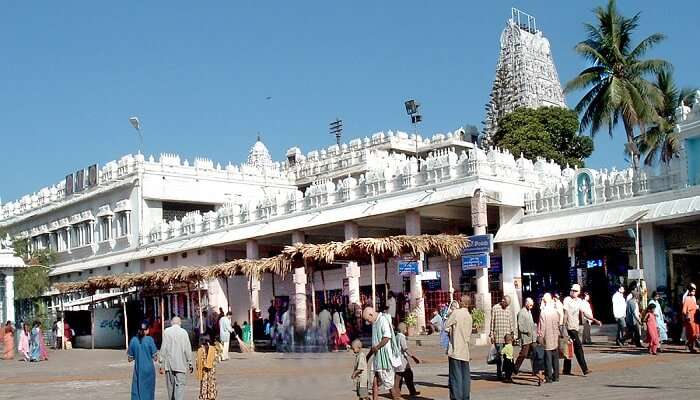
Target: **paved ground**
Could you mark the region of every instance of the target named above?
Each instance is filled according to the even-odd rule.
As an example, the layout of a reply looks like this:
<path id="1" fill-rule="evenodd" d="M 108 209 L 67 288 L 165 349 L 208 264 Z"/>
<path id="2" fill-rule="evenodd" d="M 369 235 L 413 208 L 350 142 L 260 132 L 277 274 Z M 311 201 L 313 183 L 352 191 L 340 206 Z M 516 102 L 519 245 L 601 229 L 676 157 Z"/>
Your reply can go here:
<path id="1" fill-rule="evenodd" d="M 494 368 L 485 364 L 486 347 L 474 348 L 472 366 L 472 399 L 519 399 L 561 398 L 566 392 L 566 399 L 677 399 L 697 397 L 700 390 L 697 382 L 700 370 L 700 357 L 684 353 L 680 347 L 669 348 L 669 352 L 654 357 L 627 347 L 622 350 L 604 345 L 595 345 L 585 348 L 592 374 L 583 378 L 576 366 L 573 372 L 579 375 L 562 377 L 561 382 L 537 387 L 535 382 L 527 373 L 517 377 L 514 384 L 504 384 L 493 380 Z M 353 399 L 350 379 L 352 356 L 348 353 L 298 354 L 243 354 L 233 353 L 230 361 L 218 365 L 219 394 L 221 399 Z M 72 400 L 95 399 L 129 399 L 132 366 L 126 362 L 124 351 L 96 350 L 73 350 L 50 353 L 50 360 L 39 364 L 14 361 L 0 361 L 0 399 L 23 399 L 68 398 Z M 412 342 L 413 349 L 424 362 L 414 368 L 417 383 L 422 394 L 418 399 L 448 399 L 446 359 L 431 338 L 419 346 Z M 192 374 L 188 379 L 186 399 L 196 399 L 197 382 Z M 164 383 L 159 376 L 157 383 L 156 399 L 164 399 Z"/>

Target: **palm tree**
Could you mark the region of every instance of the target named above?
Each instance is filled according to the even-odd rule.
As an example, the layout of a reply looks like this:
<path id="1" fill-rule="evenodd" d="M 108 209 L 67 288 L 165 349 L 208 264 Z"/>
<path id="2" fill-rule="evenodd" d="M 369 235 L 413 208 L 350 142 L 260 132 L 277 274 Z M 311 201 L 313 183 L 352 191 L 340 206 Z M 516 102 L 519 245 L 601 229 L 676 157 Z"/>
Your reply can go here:
<path id="1" fill-rule="evenodd" d="M 577 77 L 566 84 L 565 92 L 590 88 L 574 108 L 581 116 L 580 128 L 582 132 L 590 128 L 592 137 L 605 125 L 611 137 L 614 128 L 622 120 L 627 139 L 627 147 L 632 155 L 633 167 L 635 171 L 639 166 L 640 153 L 635 143 L 634 128 L 643 133 L 645 125 L 658 120 L 654 105 L 661 102 L 661 92 L 645 78 L 651 75 L 670 70 L 670 64 L 665 61 L 657 59 L 642 60 L 646 52 L 665 38 L 664 34 L 654 33 L 633 46 L 632 37 L 639 24 L 639 13 L 630 18 L 618 14 L 615 0 L 609 0 L 606 8 L 599 7 L 594 10 L 598 24 L 584 24 L 589 37 L 577 45 L 574 50 L 590 62 L 591 66 L 581 71 Z"/>
<path id="2" fill-rule="evenodd" d="M 643 135 L 637 137 L 637 143 L 640 153 L 644 155 L 644 163 L 651 166 L 658 160 L 666 164 L 678 155 L 680 147 L 679 134 L 675 131 L 676 119 L 676 109 L 682 105 L 690 106 L 694 98 L 695 89 L 688 88 L 678 89 L 670 72 L 657 73 L 655 85 L 662 95 L 662 102 L 656 105 L 656 111 L 660 118 L 657 123 L 647 129 Z"/>

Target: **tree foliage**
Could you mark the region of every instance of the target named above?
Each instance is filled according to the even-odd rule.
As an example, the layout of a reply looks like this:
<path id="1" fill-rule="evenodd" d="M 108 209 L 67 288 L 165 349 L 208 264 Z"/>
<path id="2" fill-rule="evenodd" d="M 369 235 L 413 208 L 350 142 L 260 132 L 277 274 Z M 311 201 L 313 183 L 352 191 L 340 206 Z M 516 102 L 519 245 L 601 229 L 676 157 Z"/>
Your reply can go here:
<path id="1" fill-rule="evenodd" d="M 44 292 L 50 288 L 49 273 L 50 268 L 55 262 L 56 258 L 55 253 L 45 249 L 29 252 L 28 245 L 26 239 L 16 240 L 13 244 L 17 256 L 23 258 L 28 267 L 20 269 L 16 272 L 14 282 L 15 298 L 19 300 L 24 299 L 31 299 L 41 296 Z"/>
<path id="2" fill-rule="evenodd" d="M 533 160 L 539 157 L 553 160 L 562 166 L 568 165 L 584 166 L 584 160 L 593 152 L 593 140 L 589 137 L 579 135 L 579 124 L 576 112 L 565 108 L 557 107 L 543 107 L 535 109 L 527 108 L 519 108 L 499 120 L 498 129 L 493 139 L 494 146 L 507 149 L 517 157 L 521 154 L 525 157 Z"/>
<path id="3" fill-rule="evenodd" d="M 694 100 L 696 89 L 686 88 L 678 88 L 671 72 L 660 72 L 656 77 L 654 84 L 662 94 L 662 102 L 655 105 L 656 111 L 661 118 L 646 130 L 643 135 L 637 136 L 637 144 L 641 154 L 644 155 L 644 164 L 653 165 L 657 160 L 668 164 L 672 158 L 677 157 L 680 151 L 680 140 L 679 133 L 674 129 L 677 123 L 676 110 L 681 105 L 690 106 Z"/>
<path id="4" fill-rule="evenodd" d="M 640 152 L 636 145 L 634 129 L 638 128 L 641 134 L 645 127 L 659 119 L 654 106 L 661 102 L 661 92 L 647 79 L 651 76 L 671 69 L 670 63 L 659 59 L 644 59 L 645 54 L 655 45 L 664 40 L 665 36 L 659 33 L 654 33 L 634 45 L 632 39 L 639 25 L 640 15 L 636 14 L 629 19 L 618 12 L 615 0 L 609 0 L 607 7 L 598 7 L 594 11 L 597 20 L 595 24 L 588 23 L 584 25 L 589 37 L 577 45 L 575 50 L 591 64 L 566 85 L 565 92 L 583 89 L 588 89 L 574 109 L 581 115 L 581 130 L 590 129 L 592 136 L 605 126 L 611 136 L 615 126 L 622 122 L 626 133 L 628 149 L 632 155 L 633 167 L 639 168 Z"/>

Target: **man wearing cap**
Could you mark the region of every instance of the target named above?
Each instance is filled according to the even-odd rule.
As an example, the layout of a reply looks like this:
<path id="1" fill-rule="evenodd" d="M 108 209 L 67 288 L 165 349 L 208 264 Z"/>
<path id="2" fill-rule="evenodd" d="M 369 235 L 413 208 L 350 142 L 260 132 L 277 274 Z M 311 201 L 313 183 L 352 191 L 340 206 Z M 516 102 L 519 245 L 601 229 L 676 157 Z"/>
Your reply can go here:
<path id="1" fill-rule="evenodd" d="M 570 291 L 570 295 L 565 298 L 563 302 L 564 318 L 564 324 L 569 336 L 573 343 L 575 356 L 580 367 L 584 375 L 590 374 L 590 370 L 587 366 L 581 341 L 579 337 L 578 329 L 581 322 L 580 318 L 581 314 L 595 324 L 601 325 L 600 321 L 594 318 L 592 311 L 588 303 L 579 298 L 581 288 L 579 284 L 573 284 Z M 563 374 L 567 375 L 571 375 L 571 371 L 572 363 L 570 359 L 564 359 Z"/>

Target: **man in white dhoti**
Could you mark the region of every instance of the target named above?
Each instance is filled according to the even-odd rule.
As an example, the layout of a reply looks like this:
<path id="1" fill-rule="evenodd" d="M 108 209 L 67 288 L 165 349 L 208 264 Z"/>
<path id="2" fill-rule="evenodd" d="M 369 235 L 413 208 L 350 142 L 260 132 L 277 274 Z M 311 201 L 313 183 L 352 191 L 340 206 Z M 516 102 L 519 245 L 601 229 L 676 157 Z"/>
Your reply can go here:
<path id="1" fill-rule="evenodd" d="M 374 400 L 378 399 L 378 394 L 379 388 L 389 391 L 392 399 L 396 400 L 402 398 L 398 389 L 395 384 L 395 368 L 401 366 L 400 352 L 391 325 L 390 315 L 378 313 L 371 307 L 367 307 L 363 312 L 363 319 L 368 322 L 372 323 L 372 347 L 367 355 L 367 360 L 374 356 L 372 364 L 374 372 L 373 387 L 373 391 L 372 395 Z"/>

